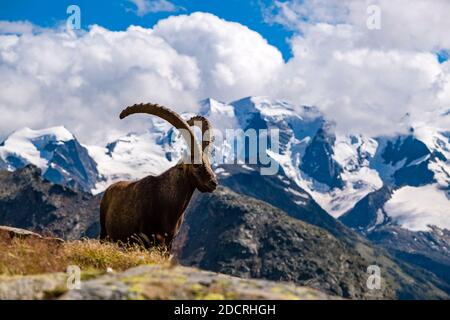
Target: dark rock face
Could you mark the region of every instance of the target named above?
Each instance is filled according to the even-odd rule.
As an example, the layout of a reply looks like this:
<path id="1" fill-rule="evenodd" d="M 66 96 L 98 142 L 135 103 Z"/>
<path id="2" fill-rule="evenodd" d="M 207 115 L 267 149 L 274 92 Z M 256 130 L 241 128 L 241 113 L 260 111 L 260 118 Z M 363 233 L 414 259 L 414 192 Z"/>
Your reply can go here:
<path id="1" fill-rule="evenodd" d="M 233 165 L 225 165 L 221 167 L 227 172 L 227 175 L 219 175 L 220 184 L 227 187 L 240 194 L 249 196 L 266 202 L 284 211 L 295 218 L 320 227 L 326 230 L 336 237 L 348 242 L 352 242 L 356 236 L 353 232 L 331 216 L 316 203 L 308 193 L 287 178 L 283 172 L 281 167 L 278 175 L 270 175 L 264 176 L 259 174 L 259 167 L 251 167 L 255 170 L 245 170 L 241 166 Z"/>
<path id="2" fill-rule="evenodd" d="M 417 165 L 407 166 L 400 169 L 394 173 L 395 184 L 398 186 L 403 186 L 407 185 L 412 186 L 420 186 L 428 184 L 434 182 L 434 174 L 428 167 L 428 161 L 424 161 Z"/>
<path id="3" fill-rule="evenodd" d="M 381 247 L 385 248 L 396 258 L 394 263 L 402 264 L 398 269 L 408 269 L 410 273 L 426 282 L 430 276 L 404 265 L 402 260 L 424 269 L 425 264 L 416 264 L 410 259 L 405 259 L 385 245 L 382 241 L 375 241 L 381 248 L 367 249 L 373 245 L 361 236 L 370 237 L 370 230 L 378 224 L 382 225 L 389 225 L 392 221 L 383 213 L 383 205 L 390 199 L 393 189 L 387 186 L 369 194 L 358 202 L 354 208 L 337 220 L 324 211 L 303 189 L 288 181 L 281 169 L 278 176 L 261 176 L 255 167 L 253 171 L 244 169 L 240 166 L 223 166 L 228 175 L 219 176 L 220 184 L 229 188 L 239 194 L 249 196 L 266 202 L 284 211 L 290 216 L 323 229 L 344 243 L 355 248 L 362 254 L 373 252 L 366 258 L 375 264 L 379 264 L 378 260 L 391 259 Z M 432 280 L 450 291 L 450 285 L 442 278 Z M 420 293 L 408 287 L 404 292 L 409 292 L 404 296 L 419 297 Z M 391 276 L 399 281 L 403 281 L 396 271 Z M 360 235 L 355 232 L 359 230 Z M 425 270 L 434 270 L 425 268 Z"/>
<path id="4" fill-rule="evenodd" d="M 430 153 L 428 149 L 424 143 L 416 139 L 412 136 L 407 136 L 406 138 L 400 137 L 393 141 L 388 141 L 388 142 L 383 152 L 382 156 L 385 162 L 385 163 L 394 165 L 400 161 L 404 159 L 406 160 L 405 165 L 409 164 L 413 161 L 429 154 Z"/>
<path id="5" fill-rule="evenodd" d="M 382 152 L 381 156 L 386 164 L 397 165 L 400 161 L 404 161 L 401 167 L 393 175 L 395 186 L 401 186 L 407 185 L 414 186 L 419 186 L 431 183 L 434 181 L 434 174 L 428 167 L 429 162 L 433 159 L 433 157 L 430 151 L 424 143 L 411 136 L 399 137 L 394 141 L 388 141 L 386 146 Z M 429 158 L 422 161 L 420 159 L 428 156 Z M 414 161 L 420 161 L 416 165 Z"/>
<path id="6" fill-rule="evenodd" d="M 393 189 L 387 186 L 385 186 L 380 189 L 368 194 L 355 205 L 352 209 L 341 216 L 339 220 L 347 226 L 357 230 L 364 231 L 378 224 L 386 223 L 388 218 L 383 212 L 383 208 L 385 204 L 391 197 Z M 381 222 L 379 215 L 383 215 Z"/>
<path id="7" fill-rule="evenodd" d="M 392 188 L 386 186 L 369 194 L 358 202 L 352 209 L 340 217 L 339 220 L 349 227 L 359 232 L 365 236 L 375 244 L 385 249 L 398 259 L 431 272 L 443 282 L 439 285 L 447 290 L 450 286 L 450 232 L 447 230 L 442 230 L 434 226 L 430 226 L 430 231 L 423 231 L 417 232 L 404 229 L 396 225 L 384 212 L 383 208 L 385 204 L 391 197 L 393 191 Z"/>
<path id="8" fill-rule="evenodd" d="M 422 231 L 416 232 L 408 230 L 395 226 L 385 226 L 377 228 L 368 234 L 368 238 L 375 243 L 387 248 L 393 255 L 411 264 L 419 266 L 433 273 L 444 281 L 450 286 L 450 231 L 431 226 L 430 231 Z"/>
<path id="9" fill-rule="evenodd" d="M 338 163 L 333 160 L 332 156 L 334 153 L 333 148 L 335 141 L 335 137 L 324 128 L 320 128 L 317 132 L 313 139 L 306 149 L 301 162 L 300 169 L 311 177 L 318 181 L 327 185 L 331 188 L 337 187 L 340 188 L 344 185 L 340 176 L 342 169 Z"/>
<path id="10" fill-rule="evenodd" d="M 357 238 L 347 242 L 339 239 L 322 229 L 292 218 L 280 210 L 258 200 L 235 193 L 222 187 L 212 194 L 196 194 L 189 207 L 180 233 L 174 243 L 175 254 L 183 264 L 244 277 L 255 277 L 276 280 L 285 280 L 318 288 L 325 291 L 346 297 L 381 298 L 432 298 L 446 298 L 450 289 L 433 275 L 393 259 L 383 250 Z M 382 289 L 373 291 L 365 289 L 367 276 L 366 268 L 370 265 L 378 265 L 382 271 L 383 277 Z M 415 282 L 411 286 L 411 277 Z"/>
<path id="11" fill-rule="evenodd" d="M 0 171 L 0 225 L 5 225 L 23 228 L 47 235 L 68 239 L 77 239 L 84 236 L 96 236 L 95 224 L 98 218 L 99 197 L 95 197 L 82 191 L 74 191 L 65 187 L 51 183 L 41 177 L 41 171 L 31 164 L 14 172 Z M 86 230 L 90 230 L 90 234 L 86 234 Z"/>
<path id="12" fill-rule="evenodd" d="M 371 295 L 365 287 L 367 262 L 356 252 L 325 231 L 287 216 L 284 212 L 261 201 L 241 196 L 224 188 L 219 188 L 215 193 L 200 195 L 188 211 L 183 229 L 177 241 L 181 250 L 180 259 L 185 264 L 242 277 L 262 278 L 272 280 L 292 281 L 298 284 L 305 284 L 340 296 L 352 298 L 362 298 Z M 392 294 L 387 287 L 385 294 Z"/>

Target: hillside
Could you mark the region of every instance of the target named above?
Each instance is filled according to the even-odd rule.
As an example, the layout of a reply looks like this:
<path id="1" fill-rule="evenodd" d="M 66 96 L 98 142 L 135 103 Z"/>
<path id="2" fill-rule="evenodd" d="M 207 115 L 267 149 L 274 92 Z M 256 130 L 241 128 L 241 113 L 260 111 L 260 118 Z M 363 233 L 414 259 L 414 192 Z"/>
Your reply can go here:
<path id="1" fill-rule="evenodd" d="M 450 231 L 447 229 L 440 228 L 435 225 L 429 225 L 427 230 L 419 231 L 412 231 L 401 227 L 387 215 L 384 209 L 385 204 L 391 200 L 394 190 L 388 187 L 384 187 L 367 195 L 356 204 L 354 208 L 343 215 L 339 219 L 343 223 L 361 233 L 372 242 L 385 248 L 393 255 L 411 264 L 419 266 L 432 272 L 446 283 L 450 283 Z M 422 197 L 419 193 L 417 197 Z"/>
<path id="2" fill-rule="evenodd" d="M 5 171 L 0 171 L 0 225 L 15 226 L 66 239 L 78 239 L 85 236 L 95 238 L 98 234 L 98 210 L 100 197 L 80 190 L 75 190 L 50 182 L 42 177 L 41 170 L 31 164 L 13 172 Z"/>
<path id="3" fill-rule="evenodd" d="M 0 254 L 0 300 L 9 299 L 62 299 L 67 300 L 94 299 L 218 299 L 337 299 L 335 297 L 308 287 L 302 287 L 287 283 L 258 280 L 243 279 L 226 275 L 173 265 L 164 252 L 142 250 L 137 247 L 122 248 L 108 243 L 102 244 L 97 241 L 64 241 L 53 238 L 45 238 L 28 230 L 0 227 L 0 243 L 2 247 Z M 81 269 L 81 288 L 69 290 L 67 286 L 69 276 L 64 272 L 67 265 L 78 265 Z"/>
<path id="4" fill-rule="evenodd" d="M 299 189 L 293 189 L 303 204 L 296 206 L 288 198 L 276 197 L 283 194 L 283 181 L 273 176 L 261 181 L 261 175 L 255 175 L 253 190 L 260 190 L 254 194 L 269 201 L 279 198 L 287 201 L 275 203 L 280 206 L 284 203 L 285 212 L 265 202 L 245 195 L 238 189 L 239 194 L 223 186 L 212 194 L 196 193 L 188 208 L 182 231 L 176 240 L 177 258 L 181 264 L 241 277 L 293 282 L 301 286 L 313 287 L 328 294 L 351 298 L 444 298 L 450 291 L 446 284 L 428 272 L 393 259 L 383 249 L 376 247 L 325 213 L 316 216 L 319 208 Z M 29 166 L 14 172 L 3 172 L 0 176 L 4 184 L 0 205 L 2 212 L 0 223 L 18 227 L 25 227 L 48 235 L 69 239 L 78 239 L 83 236 L 98 237 L 98 196 L 93 196 L 82 191 L 75 191 L 51 183 L 41 178 L 39 169 Z M 374 291 L 366 290 L 367 267 L 374 264 L 380 266 L 383 276 L 382 289 Z M 235 174 L 236 181 L 220 179 L 235 189 L 241 176 L 255 171 L 245 169 L 241 174 Z"/>
<path id="5" fill-rule="evenodd" d="M 275 280 L 291 281 L 298 284 L 311 286 L 335 295 L 351 298 L 443 298 L 448 296 L 449 289 L 445 283 L 426 271 L 412 267 L 393 258 L 384 250 L 357 236 L 351 244 L 336 237 L 326 230 L 295 219 L 279 209 L 259 200 L 238 194 L 226 188 L 221 187 L 213 194 L 198 194 L 189 207 L 182 229 L 176 241 L 177 255 L 182 264 L 243 277 L 261 278 Z M 380 290 L 368 290 L 366 286 L 367 270 L 368 265 L 378 265 L 383 273 L 383 284 Z"/>

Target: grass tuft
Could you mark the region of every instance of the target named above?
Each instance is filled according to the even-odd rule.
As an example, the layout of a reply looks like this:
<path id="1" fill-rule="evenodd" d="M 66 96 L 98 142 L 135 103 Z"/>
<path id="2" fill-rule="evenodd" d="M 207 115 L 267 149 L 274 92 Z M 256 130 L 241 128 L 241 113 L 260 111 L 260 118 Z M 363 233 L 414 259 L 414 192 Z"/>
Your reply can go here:
<path id="1" fill-rule="evenodd" d="M 101 242 L 97 240 L 84 240 L 65 242 L 63 243 L 51 240 L 34 238 L 9 238 L 0 234 L 0 246 L 2 249 L 0 252 L 0 275 L 25 275 L 58 272 L 65 272 L 69 265 L 78 265 L 82 271 L 87 274 L 91 273 L 104 272 L 109 269 L 116 271 L 122 271 L 135 266 L 147 264 L 158 264 L 169 263 L 169 254 L 164 248 L 146 249 L 138 245 L 119 245 L 107 242 Z"/>

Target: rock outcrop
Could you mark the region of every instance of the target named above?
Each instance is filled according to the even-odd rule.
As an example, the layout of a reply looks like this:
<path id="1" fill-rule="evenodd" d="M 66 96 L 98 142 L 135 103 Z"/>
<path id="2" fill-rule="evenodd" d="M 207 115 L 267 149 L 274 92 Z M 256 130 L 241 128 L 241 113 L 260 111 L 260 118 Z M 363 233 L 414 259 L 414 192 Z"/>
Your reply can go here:
<path id="1" fill-rule="evenodd" d="M 81 282 L 81 289 L 67 290 L 67 275 L 60 273 L 31 276 L 0 277 L 0 299 L 48 299 L 81 300 L 168 299 L 212 299 L 216 300 L 229 299 L 240 299 L 319 300 L 338 299 L 338 298 L 308 287 L 302 287 L 287 283 L 239 278 L 192 268 L 188 268 L 179 266 L 175 267 L 167 265 L 146 265 L 133 268 L 121 273 L 106 274 Z"/>
<path id="2" fill-rule="evenodd" d="M 428 273 L 400 262 L 388 255 L 384 250 L 356 237 L 351 242 L 343 241 L 326 230 L 295 219 L 279 209 L 259 200 L 238 194 L 227 188 L 219 187 L 213 194 L 198 194 L 193 200 L 188 210 L 183 226 L 175 244 L 176 254 L 181 264 L 241 277 L 258 278 L 280 281 L 290 281 L 300 285 L 310 286 L 331 294 L 353 299 L 438 298 L 448 297 L 445 286 L 439 280 Z M 369 290 L 366 285 L 368 277 L 367 268 L 371 265 L 377 265 L 381 270 L 382 284 L 379 290 Z"/>
<path id="3" fill-rule="evenodd" d="M 237 276 L 251 278 L 261 278 L 279 281 L 291 281 L 301 285 L 308 285 L 330 293 L 348 298 L 357 298 L 394 297 L 393 288 L 385 284 L 382 291 L 372 292 L 366 288 L 367 270 L 369 263 L 360 256 L 358 252 L 336 238 L 325 230 L 290 217 L 282 211 L 261 201 L 248 197 L 243 197 L 225 188 L 220 188 L 210 195 L 198 195 L 202 198 L 195 202 L 188 213 L 177 244 L 179 249 L 179 259 L 184 264 Z"/>
<path id="4" fill-rule="evenodd" d="M 50 182 L 42 178 L 40 170 L 36 166 L 29 165 L 14 172 L 0 171 L 0 225 L 10 226 L 23 228 L 46 235 L 69 239 L 78 239 L 85 236 L 95 238 L 98 234 L 98 217 L 99 197 L 80 190 L 73 190 Z"/>

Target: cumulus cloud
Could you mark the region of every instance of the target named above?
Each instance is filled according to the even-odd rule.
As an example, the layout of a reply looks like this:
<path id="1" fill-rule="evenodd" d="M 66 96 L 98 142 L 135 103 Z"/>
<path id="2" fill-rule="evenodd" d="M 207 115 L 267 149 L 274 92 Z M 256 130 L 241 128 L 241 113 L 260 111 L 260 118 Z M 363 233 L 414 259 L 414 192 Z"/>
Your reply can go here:
<path id="1" fill-rule="evenodd" d="M 24 125 L 36 128 L 64 124 L 84 139 L 107 139 L 106 135 L 115 133 L 107 129 L 116 128 L 121 125 L 116 122 L 117 115 L 122 107 L 139 101 L 157 101 L 180 108 L 182 100 L 184 109 L 195 105 L 196 98 L 192 93 L 200 84 L 200 72 L 194 59 L 180 54 L 159 37 L 152 35 L 153 31 L 137 27 L 131 27 L 125 32 L 112 32 L 95 25 L 90 31 L 78 37 L 63 32 L 51 31 L 35 34 L 0 36 L 0 94 L 1 130 L 3 135 Z"/>
<path id="2" fill-rule="evenodd" d="M 267 22 L 282 24 L 292 29 L 301 31 L 319 23 L 324 23 L 333 25 L 346 24 L 353 26 L 364 36 L 359 39 L 361 45 L 382 49 L 387 48 L 423 50 L 427 51 L 450 47 L 450 39 L 447 31 L 450 27 L 450 20 L 447 13 L 450 12 L 450 2 L 446 0 L 413 0 L 324 0 L 294 0 L 282 1 L 276 0 L 269 6 L 265 7 L 265 18 Z M 374 31 L 367 29 L 367 21 L 371 12 L 367 10 L 371 6 L 376 6 L 381 12 L 381 30 Z"/>
<path id="3" fill-rule="evenodd" d="M 378 1 L 382 14 L 381 30 L 369 30 L 366 25 L 368 1 L 352 1 L 293 0 L 275 3 L 266 15 L 267 19 L 296 30 L 291 42 L 293 57 L 285 63 L 280 52 L 257 33 L 240 24 L 226 21 L 208 13 L 173 16 L 158 22 L 153 28 L 131 27 L 124 31 L 114 32 L 95 25 L 77 35 L 67 33 L 60 29 L 40 29 L 28 23 L 0 22 L 0 137 L 23 126 L 39 128 L 64 124 L 87 143 L 103 143 L 134 128 L 138 130 L 148 124 L 143 116 L 124 121 L 117 120 L 117 115 L 124 106 L 141 101 L 153 101 L 173 107 L 178 111 L 195 111 L 198 100 L 209 97 L 227 102 L 250 95 L 267 95 L 318 107 L 345 132 L 358 132 L 374 135 L 398 132 L 417 122 L 431 123 L 446 128 L 450 127 L 450 61 L 440 64 L 434 52 L 450 48 L 449 38 L 444 35 L 450 22 L 442 18 L 450 3 L 437 0 L 424 5 L 425 1 L 418 0 L 408 4 L 403 1 Z M 409 11 L 401 11 L 398 3 L 402 3 Z"/>
<path id="4" fill-rule="evenodd" d="M 189 16 L 173 16 L 159 22 L 154 28 L 154 33 L 162 38 L 179 52 L 190 57 L 195 57 L 202 74 L 201 94 L 206 97 L 213 97 L 217 99 L 228 101 L 246 96 L 265 94 L 267 87 L 271 85 L 283 66 L 282 54 L 274 47 L 270 46 L 264 38 L 259 34 L 238 23 L 229 22 L 218 18 L 211 14 L 195 13 Z"/>
<path id="5" fill-rule="evenodd" d="M 337 122 L 338 130 L 363 133 L 373 135 L 394 133 L 406 130 L 410 126 L 429 117 L 434 121 L 437 115 L 450 106 L 448 96 L 448 76 L 447 72 L 448 64 L 440 65 L 435 54 L 430 52 L 395 50 L 380 50 L 358 45 L 359 36 L 352 26 L 320 24 L 306 29 L 303 35 L 292 39 L 294 57 L 288 62 L 280 80 L 277 95 L 300 103 L 317 106 L 331 119 Z"/>
<path id="6" fill-rule="evenodd" d="M 208 96 L 229 100 L 248 94 L 262 94 L 264 86 L 268 84 L 276 69 L 282 66 L 281 54 L 258 34 L 241 25 L 227 22 L 209 14 L 197 13 L 188 16 L 181 16 L 163 20 L 153 29 L 131 26 L 125 31 L 115 32 L 96 26 L 78 35 L 69 34 L 61 30 L 45 30 L 36 33 L 12 34 L 0 35 L 0 135 L 4 136 L 12 131 L 24 126 L 39 128 L 64 124 L 87 143 L 103 143 L 134 128 L 143 128 L 147 123 L 143 116 L 135 120 L 119 121 L 117 115 L 124 106 L 139 102 L 153 101 L 172 107 L 179 111 L 195 111 L 198 100 Z"/>
<path id="7" fill-rule="evenodd" d="M 450 48 L 450 41 L 446 33 L 450 25 L 450 20 L 445 19 L 446 12 L 450 12 L 450 2 L 446 1 L 367 1 L 345 0 L 334 1 L 312 0 L 276 2 L 266 11 L 266 19 L 274 23 L 279 23 L 298 32 L 291 40 L 293 54 L 280 80 L 277 94 L 281 97 L 289 97 L 297 102 L 316 105 L 330 118 L 337 121 L 338 129 L 375 135 L 380 134 L 389 134 L 405 130 L 414 123 L 427 121 L 439 124 L 445 129 L 448 125 L 449 117 L 437 119 L 437 115 L 450 108 L 448 77 L 448 62 L 439 64 L 435 51 Z M 381 11 L 381 30 L 372 30 L 367 27 L 368 6 L 376 4 Z"/>

